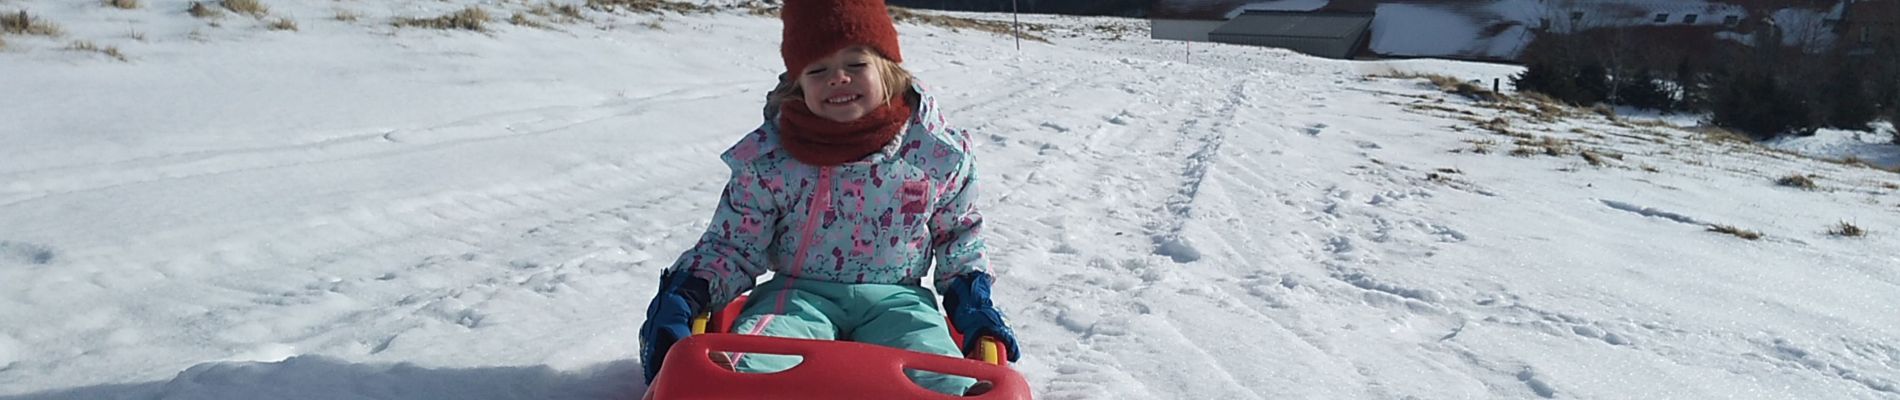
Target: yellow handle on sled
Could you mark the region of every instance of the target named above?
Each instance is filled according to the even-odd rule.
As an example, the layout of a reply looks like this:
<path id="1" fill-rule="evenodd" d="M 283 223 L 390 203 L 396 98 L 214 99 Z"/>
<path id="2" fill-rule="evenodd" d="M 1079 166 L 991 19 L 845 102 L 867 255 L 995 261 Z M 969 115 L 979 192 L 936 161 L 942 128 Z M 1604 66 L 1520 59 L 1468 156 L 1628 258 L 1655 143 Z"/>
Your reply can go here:
<path id="1" fill-rule="evenodd" d="M 710 322 L 711 314 L 710 312 L 702 312 L 694 317 L 691 322 L 691 331 L 693 335 L 697 335 L 706 333 L 708 326 Z"/>
<path id="2" fill-rule="evenodd" d="M 1004 354 L 1004 348 L 1000 342 L 990 336 L 985 336 L 979 339 L 978 350 L 979 360 L 985 363 L 996 365 L 1004 365 L 1006 358 Z"/>

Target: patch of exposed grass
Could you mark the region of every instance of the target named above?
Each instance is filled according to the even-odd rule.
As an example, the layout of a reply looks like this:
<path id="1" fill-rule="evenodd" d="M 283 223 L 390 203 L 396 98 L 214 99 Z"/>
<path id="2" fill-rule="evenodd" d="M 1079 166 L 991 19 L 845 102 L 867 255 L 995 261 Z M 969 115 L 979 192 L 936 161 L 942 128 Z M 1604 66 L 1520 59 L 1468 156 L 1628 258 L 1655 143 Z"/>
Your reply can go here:
<path id="1" fill-rule="evenodd" d="M 1778 185 L 1796 188 L 1806 190 L 1817 190 L 1818 185 L 1810 176 L 1798 174 L 1792 174 L 1781 178 L 1776 181 Z"/>
<path id="2" fill-rule="evenodd" d="M 58 25 L 40 18 L 34 17 L 25 10 L 21 10 L 16 13 L 8 13 L 0 14 L 0 32 L 19 35 L 34 35 L 52 37 L 60 36 L 63 32 Z"/>
<path id="3" fill-rule="evenodd" d="M 1520 139 L 1513 142 L 1518 148 L 1513 150 L 1512 155 L 1527 156 L 1539 154 L 1558 157 L 1571 154 L 1574 146 L 1572 142 L 1546 136 L 1535 139 Z M 1529 151 L 1531 154 L 1520 154 L 1520 151 Z"/>
<path id="4" fill-rule="evenodd" d="M 540 29 L 546 29 L 551 30 L 554 28 L 546 23 L 534 19 L 528 16 L 528 14 L 520 12 L 516 12 L 507 20 L 510 24 Z"/>
<path id="5" fill-rule="evenodd" d="M 111 46 L 100 46 L 90 41 L 79 40 L 69 43 L 65 49 L 75 51 L 79 51 L 94 52 L 106 55 L 120 61 L 129 61 L 129 58 L 122 53 L 118 48 Z"/>
<path id="6" fill-rule="evenodd" d="M 1763 237 L 1761 233 L 1726 225 L 1711 225 L 1706 229 L 1709 231 L 1727 234 L 1749 240 L 1757 240 Z"/>
<path id="7" fill-rule="evenodd" d="M 779 16 L 780 11 L 777 5 L 757 4 L 756 3 L 747 7 L 747 12 L 749 15 L 763 17 L 771 17 L 775 18 Z"/>
<path id="8" fill-rule="evenodd" d="M 1867 231 L 1849 222 L 1841 221 L 1829 230 L 1829 234 L 1836 236 L 1847 237 L 1862 237 L 1867 235 Z"/>
<path id="9" fill-rule="evenodd" d="M 1455 114 L 1475 116 L 1477 114 L 1472 111 L 1439 105 L 1431 103 L 1426 103 L 1421 102 L 1409 104 L 1405 107 L 1416 110 L 1435 111 Z"/>
<path id="10" fill-rule="evenodd" d="M 583 19 L 580 6 L 569 4 L 556 4 L 550 1 L 531 7 L 528 12 L 535 15 L 545 17 L 553 17 L 558 16 L 564 18 L 569 22 Z"/>
<path id="11" fill-rule="evenodd" d="M 1497 145 L 1497 142 L 1490 140 L 1466 140 L 1466 142 L 1472 144 L 1473 146 L 1469 151 L 1476 154 L 1488 154 L 1493 152 L 1493 147 Z"/>
<path id="12" fill-rule="evenodd" d="M 218 9 L 208 6 L 203 3 L 194 1 L 190 5 L 187 12 L 194 17 L 204 19 L 208 19 L 221 18 L 224 13 Z"/>
<path id="13" fill-rule="evenodd" d="M 106 0 L 105 3 L 109 6 L 121 9 L 137 9 L 142 6 L 139 0 Z"/>
<path id="14" fill-rule="evenodd" d="M 692 3 L 666 0 L 586 0 L 586 6 L 593 9 L 610 12 L 619 11 L 626 11 L 636 13 L 648 13 L 671 12 L 679 14 L 702 14 L 717 11 L 716 7 Z"/>
<path id="15" fill-rule="evenodd" d="M 1509 121 L 1502 117 L 1498 117 L 1478 124 L 1479 128 L 1491 131 L 1500 134 L 1510 136 L 1518 136 L 1509 130 Z"/>
<path id="16" fill-rule="evenodd" d="M 299 31 L 298 26 L 296 22 L 288 18 L 278 18 L 268 24 L 268 28 L 272 30 L 276 30 Z"/>
<path id="17" fill-rule="evenodd" d="M 662 19 L 658 18 L 654 18 L 643 22 L 639 24 L 639 25 L 648 29 L 657 31 L 661 31 L 666 30 Z"/>
<path id="18" fill-rule="evenodd" d="M 432 18 L 399 18 L 393 24 L 399 27 L 412 27 L 449 30 L 456 29 L 482 32 L 486 31 L 486 24 L 491 18 L 487 11 L 477 6 L 470 6 L 460 11 Z"/>
<path id="19" fill-rule="evenodd" d="M 1601 167 L 1605 165 L 1605 163 L 1602 156 L 1593 151 L 1587 150 L 1580 152 L 1580 154 L 1591 166 Z"/>
<path id="20" fill-rule="evenodd" d="M 1690 131 L 1702 134 L 1701 137 L 1706 140 L 1712 142 L 1726 142 L 1740 144 L 1754 144 L 1755 142 L 1747 136 L 1725 128 L 1710 126 L 1698 126 L 1700 127 L 1691 128 Z"/>
<path id="21" fill-rule="evenodd" d="M 222 7 L 235 13 L 248 15 L 261 18 L 269 13 L 269 9 L 258 0 L 221 0 Z"/>
<path id="22" fill-rule="evenodd" d="M 1835 161 L 1839 164 L 1849 166 L 1871 168 L 1877 168 L 1871 163 L 1854 155 L 1850 155 Z"/>
<path id="23" fill-rule="evenodd" d="M 1652 165 L 1645 164 L 1641 166 L 1641 170 L 1651 173 L 1660 173 L 1660 169 Z"/>
<path id="24" fill-rule="evenodd" d="M 1487 88 L 1467 81 L 1444 75 L 1434 74 L 1423 75 L 1423 77 L 1444 92 L 1459 95 L 1473 100 L 1487 102 L 1494 102 L 1503 100 L 1504 96 Z"/>
<path id="25" fill-rule="evenodd" d="M 347 22 L 353 22 L 358 21 L 361 17 L 361 15 L 355 12 L 348 10 L 344 10 L 338 9 L 335 13 L 333 18 L 338 21 Z"/>
<path id="26" fill-rule="evenodd" d="M 1670 128 L 1675 126 L 1663 120 L 1659 119 L 1646 119 L 1626 120 L 1629 124 L 1637 127 L 1652 128 Z"/>
<path id="27" fill-rule="evenodd" d="M 1010 36 L 1018 34 L 1014 26 L 1006 22 L 982 20 L 925 13 L 902 7 L 888 7 L 889 13 L 894 22 L 931 25 L 948 28 L 954 31 L 961 29 L 969 29 L 988 32 L 1006 36 Z M 1048 39 L 1031 33 L 1030 24 L 1023 24 L 1023 30 L 1020 34 L 1022 39 L 1049 43 Z"/>

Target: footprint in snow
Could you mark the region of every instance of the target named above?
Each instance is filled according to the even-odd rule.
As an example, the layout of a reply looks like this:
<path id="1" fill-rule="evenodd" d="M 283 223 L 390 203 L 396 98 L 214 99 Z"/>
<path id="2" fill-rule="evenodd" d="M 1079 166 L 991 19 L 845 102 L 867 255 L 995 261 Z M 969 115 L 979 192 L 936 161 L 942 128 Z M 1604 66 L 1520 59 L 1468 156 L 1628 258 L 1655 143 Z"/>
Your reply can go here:
<path id="1" fill-rule="evenodd" d="M 56 260 L 58 255 L 54 249 L 48 246 L 32 243 L 0 240 L 0 265 L 14 264 L 33 265 L 47 265 Z"/>

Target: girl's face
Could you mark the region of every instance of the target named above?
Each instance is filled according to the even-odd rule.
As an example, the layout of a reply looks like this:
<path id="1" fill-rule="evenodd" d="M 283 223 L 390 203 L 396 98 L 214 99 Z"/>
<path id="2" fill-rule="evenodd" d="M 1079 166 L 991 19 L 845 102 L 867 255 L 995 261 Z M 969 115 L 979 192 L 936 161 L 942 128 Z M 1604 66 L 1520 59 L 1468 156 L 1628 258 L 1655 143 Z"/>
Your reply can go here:
<path id="1" fill-rule="evenodd" d="M 803 93 L 805 105 L 817 115 L 838 122 L 848 122 L 860 118 L 888 102 L 888 97 L 881 71 L 874 63 L 875 53 L 860 45 L 840 50 L 807 66 L 800 72 L 798 83 Z"/>

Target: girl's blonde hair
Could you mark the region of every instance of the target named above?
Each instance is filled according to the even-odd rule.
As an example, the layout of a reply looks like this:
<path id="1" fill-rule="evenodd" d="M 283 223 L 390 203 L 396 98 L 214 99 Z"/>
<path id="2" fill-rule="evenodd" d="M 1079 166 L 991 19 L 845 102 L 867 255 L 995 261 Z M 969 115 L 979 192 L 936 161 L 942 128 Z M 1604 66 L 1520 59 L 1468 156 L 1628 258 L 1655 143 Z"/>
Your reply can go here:
<path id="1" fill-rule="evenodd" d="M 897 96 L 909 93 L 912 85 L 913 75 L 900 65 L 867 48 L 865 51 L 871 55 L 870 64 L 879 71 L 885 91 L 885 101 L 889 101 Z M 767 109 L 776 109 L 783 101 L 794 100 L 803 101 L 804 93 L 799 84 L 799 74 L 803 71 L 792 71 L 781 76 L 780 82 L 767 96 L 768 102 Z"/>

